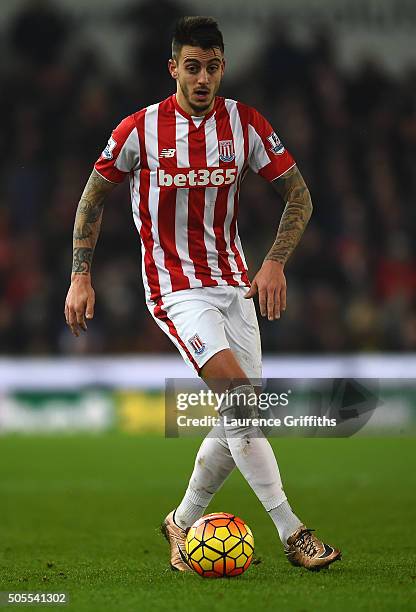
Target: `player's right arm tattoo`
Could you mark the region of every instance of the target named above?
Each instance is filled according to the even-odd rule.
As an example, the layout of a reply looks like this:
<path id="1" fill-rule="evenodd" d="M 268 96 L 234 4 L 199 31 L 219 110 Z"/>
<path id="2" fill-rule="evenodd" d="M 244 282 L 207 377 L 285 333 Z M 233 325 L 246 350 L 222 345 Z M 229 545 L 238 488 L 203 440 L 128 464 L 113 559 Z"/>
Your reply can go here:
<path id="1" fill-rule="evenodd" d="M 73 236 L 73 257 L 72 274 L 90 274 L 92 259 L 100 230 L 105 196 L 114 189 L 117 183 L 112 183 L 106 180 L 93 170 L 88 180 L 77 208 Z"/>
<path id="2" fill-rule="evenodd" d="M 309 221 L 313 208 L 309 191 L 300 172 L 296 166 L 295 166 L 280 177 L 272 182 L 273 186 L 282 198 L 285 204 L 285 208 L 282 215 L 275 241 L 265 259 L 279 262 L 284 265 L 298 243 Z"/>

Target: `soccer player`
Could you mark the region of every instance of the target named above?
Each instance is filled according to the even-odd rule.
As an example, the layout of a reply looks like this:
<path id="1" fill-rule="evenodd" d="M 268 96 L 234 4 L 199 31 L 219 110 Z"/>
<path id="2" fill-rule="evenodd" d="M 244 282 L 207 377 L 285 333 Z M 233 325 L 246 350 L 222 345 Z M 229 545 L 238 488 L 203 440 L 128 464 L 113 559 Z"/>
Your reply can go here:
<path id="1" fill-rule="evenodd" d="M 87 329 L 86 320 L 93 318 L 95 297 L 91 282 L 91 263 L 100 228 L 104 197 L 129 175 L 134 222 L 141 237 L 143 279 L 148 309 L 158 325 L 171 339 L 187 363 L 210 386 L 215 387 L 216 381 L 225 381 L 236 397 L 247 397 L 254 392 L 253 382 L 261 378 L 261 345 L 253 298 L 258 292 L 261 315 L 277 320 L 286 307 L 285 263 L 296 246 L 310 218 L 312 206 L 309 192 L 294 160 L 266 119 L 254 109 L 244 104 L 217 96 L 225 66 L 223 37 L 214 18 L 185 16 L 178 21 L 173 38 L 169 71 L 176 84 L 176 93 L 127 117 L 115 128 L 86 185 L 77 209 L 73 238 L 73 264 L 71 282 L 65 305 L 66 321 L 75 336 Z M 213 496 L 236 466 L 250 485 L 275 524 L 289 561 L 294 565 L 314 570 L 326 567 L 341 556 L 340 551 L 322 542 L 308 529 L 291 509 L 284 492 L 278 467 L 272 448 L 260 429 L 250 421 L 257 413 L 242 402 L 235 400 L 222 404 L 219 413 L 233 423 L 236 417 L 245 417 L 243 426 L 220 425 L 201 445 L 185 495 L 177 508 L 164 519 L 163 530 L 171 546 L 171 567 L 180 571 L 190 570 L 183 552 L 187 529 L 203 515 Z M 237 227 L 238 200 L 242 181 L 249 168 L 271 183 L 286 204 L 275 239 L 251 285 Z"/>

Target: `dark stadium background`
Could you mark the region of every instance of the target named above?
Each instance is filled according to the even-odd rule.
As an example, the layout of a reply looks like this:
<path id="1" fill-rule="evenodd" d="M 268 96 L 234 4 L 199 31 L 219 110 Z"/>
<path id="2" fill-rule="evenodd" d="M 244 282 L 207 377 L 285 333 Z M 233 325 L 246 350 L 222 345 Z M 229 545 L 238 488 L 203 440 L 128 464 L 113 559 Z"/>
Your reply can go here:
<path id="1" fill-rule="evenodd" d="M 414 609 L 415 553 L 413 530 L 415 500 L 416 340 L 416 4 L 408 0 L 188 0 L 2 0 L 0 7 L 0 608 L 7 592 L 68 592 L 70 611 L 225 611 L 376 610 L 386 612 Z M 240 514 L 254 531 L 257 561 L 241 579 L 211 581 L 169 571 L 167 546 L 159 532 L 160 521 L 181 499 L 200 440 L 192 431 L 177 439 L 165 439 L 165 378 L 193 376 L 145 308 L 138 234 L 133 224 L 127 183 L 113 192 L 105 206 L 103 225 L 93 264 L 96 313 L 87 333 L 75 340 L 66 328 L 63 311 L 71 270 L 73 221 L 81 191 L 114 126 L 127 114 L 170 95 L 175 89 L 166 69 L 172 21 L 181 14 L 216 15 L 224 32 L 228 66 L 221 93 L 259 108 L 294 155 L 312 193 L 315 214 L 287 269 L 288 307 L 280 322 L 261 321 L 265 377 L 287 386 L 297 377 L 304 395 L 292 395 L 290 408 L 303 414 L 309 390 L 320 409 L 369 407 L 353 385 L 369 377 L 382 396 L 366 425 L 349 438 L 319 439 L 320 431 L 295 432 L 271 439 L 291 506 L 319 536 L 342 549 L 344 558 L 327 572 L 311 573 L 290 567 L 260 503 L 236 469 L 207 510 Z M 252 174 L 244 182 L 238 223 L 252 278 L 273 240 L 282 209 L 271 186 Z M 319 395 L 319 380 L 325 376 L 335 388 L 353 389 L 354 395 Z"/>
<path id="2" fill-rule="evenodd" d="M 118 6 L 109 2 L 103 13 L 70 11 L 70 5 L 39 1 L 23 3 L 3 23 L 1 34 L 2 60 L 0 67 L 1 150 L 0 253 L 0 353 L 15 356 L 138 353 L 176 351 L 151 319 L 145 307 L 140 275 L 139 237 L 132 221 L 127 183 L 116 190 L 105 206 L 103 226 L 93 265 L 93 281 L 97 294 L 96 317 L 82 340 L 73 340 L 64 324 L 63 305 L 70 276 L 72 227 L 77 203 L 84 184 L 113 127 L 128 113 L 168 96 L 175 88 L 166 70 L 172 21 L 178 15 L 195 12 L 195 6 L 166 0 Z M 279 324 L 261 321 L 264 352 L 273 353 L 307 353 L 406 352 L 416 350 L 416 295 L 415 236 L 416 214 L 416 67 L 407 64 L 393 72 L 378 59 L 363 56 L 351 69 L 340 66 L 336 33 L 328 26 L 312 25 L 307 43 L 298 43 L 285 22 L 277 19 L 269 23 L 252 57 L 226 75 L 221 93 L 257 107 L 269 120 L 294 155 L 312 193 L 314 212 L 311 224 L 286 269 L 289 289 L 287 311 Z M 239 221 L 243 244 L 253 277 L 273 239 L 282 208 L 270 186 L 253 174 L 243 184 Z M 128 37 L 128 53 L 119 71 L 87 34 L 110 25 L 119 38 Z M 223 22 L 226 46 L 229 22 Z M 114 41 L 108 36 L 109 55 Z"/>

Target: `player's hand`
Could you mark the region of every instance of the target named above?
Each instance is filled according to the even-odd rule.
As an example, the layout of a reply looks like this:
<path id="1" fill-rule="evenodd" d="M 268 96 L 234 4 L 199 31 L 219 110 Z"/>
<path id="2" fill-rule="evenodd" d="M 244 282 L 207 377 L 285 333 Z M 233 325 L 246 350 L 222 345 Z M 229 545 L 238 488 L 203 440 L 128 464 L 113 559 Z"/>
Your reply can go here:
<path id="1" fill-rule="evenodd" d="M 250 289 L 244 297 L 247 299 L 252 298 L 258 291 L 260 310 L 262 316 L 267 316 L 269 320 L 279 319 L 281 314 L 286 308 L 286 281 L 282 264 L 278 262 L 266 260 L 254 278 Z"/>
<path id="2" fill-rule="evenodd" d="M 86 319 L 92 319 L 94 315 L 95 293 L 91 283 L 91 279 L 89 275 L 72 274 L 71 283 L 65 302 L 65 317 L 67 325 L 69 326 L 73 335 L 79 337 L 81 330 L 87 331 Z"/>

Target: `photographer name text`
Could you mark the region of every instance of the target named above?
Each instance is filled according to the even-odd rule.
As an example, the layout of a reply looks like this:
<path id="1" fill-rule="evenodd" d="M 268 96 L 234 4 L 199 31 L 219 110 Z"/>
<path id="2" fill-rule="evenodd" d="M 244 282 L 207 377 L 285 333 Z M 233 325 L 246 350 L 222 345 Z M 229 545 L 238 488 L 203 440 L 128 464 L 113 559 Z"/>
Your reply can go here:
<path id="1" fill-rule="evenodd" d="M 210 415 L 206 415 L 202 417 L 188 417 L 185 415 L 179 415 L 176 420 L 178 427 L 213 427 L 217 426 L 221 423 L 226 427 L 248 427 L 246 426 L 264 427 L 337 427 L 337 420 L 334 418 L 329 418 L 325 416 L 300 416 L 286 415 L 283 419 L 274 417 L 270 418 L 261 418 L 263 417 L 244 419 L 230 418 L 223 416 L 222 418 Z"/>

